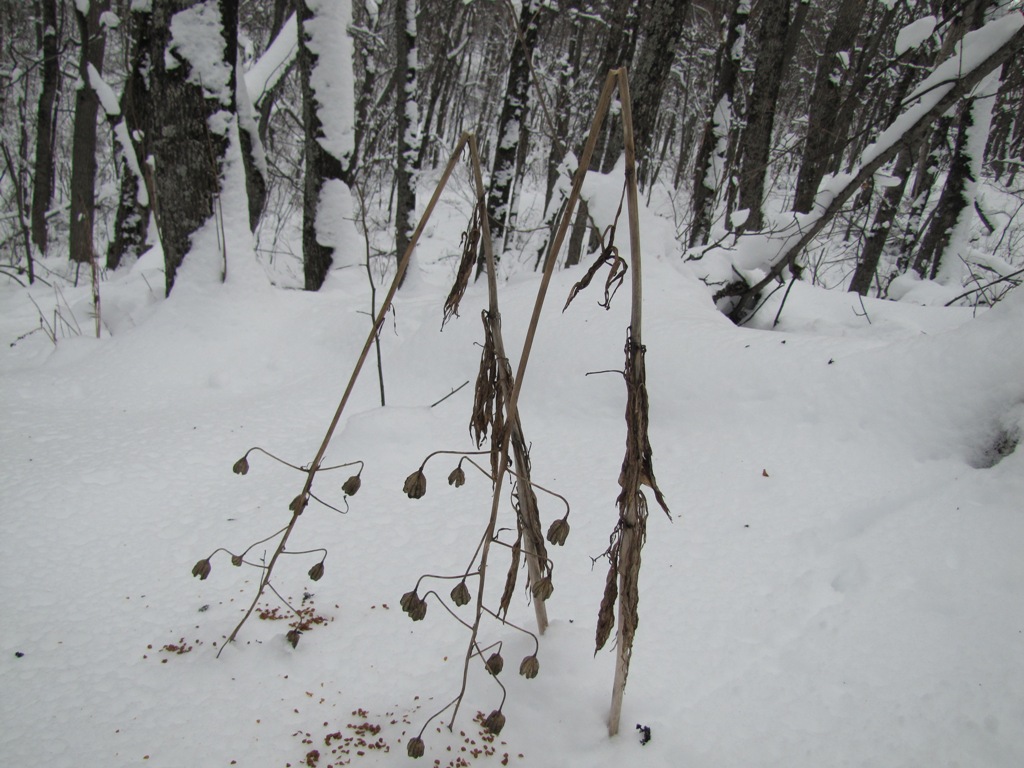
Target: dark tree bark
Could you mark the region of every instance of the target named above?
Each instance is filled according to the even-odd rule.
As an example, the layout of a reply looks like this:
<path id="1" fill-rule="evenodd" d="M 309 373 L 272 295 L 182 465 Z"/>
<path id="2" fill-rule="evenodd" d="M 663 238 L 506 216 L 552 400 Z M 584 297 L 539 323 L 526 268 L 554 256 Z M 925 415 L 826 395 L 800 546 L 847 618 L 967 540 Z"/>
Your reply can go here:
<path id="1" fill-rule="evenodd" d="M 690 248 L 707 241 L 711 227 L 717 181 L 713 170 L 716 162 L 724 165 L 724 153 L 718 145 L 727 140 L 731 128 L 732 112 L 736 86 L 741 62 L 741 55 L 736 48 L 749 16 L 749 5 L 741 0 L 733 0 L 727 26 L 725 38 L 717 53 L 715 82 L 710 109 L 710 114 L 706 122 L 694 169 L 693 218 L 689 239 Z"/>
<path id="2" fill-rule="evenodd" d="M 843 66 L 839 55 L 849 52 L 857 36 L 867 0 L 842 0 L 833 26 L 819 59 L 809 109 L 807 132 L 802 159 L 799 171 L 793 209 L 802 213 L 810 212 L 820 183 L 828 169 L 832 156 L 843 140 L 845 126 L 835 119 L 842 101 Z"/>
<path id="3" fill-rule="evenodd" d="M 82 85 L 76 90 L 72 156 L 70 246 L 71 260 L 81 263 L 92 263 L 95 256 L 93 236 L 95 193 L 97 124 L 99 99 L 91 83 L 90 67 L 98 74 L 102 73 L 105 44 L 105 33 L 100 24 L 100 15 L 110 8 L 108 0 L 93 0 L 89 5 L 89 12 L 84 16 L 76 5 L 75 13 L 81 44 L 78 73 Z"/>
<path id="4" fill-rule="evenodd" d="M 581 38 L 583 30 L 582 17 L 580 13 L 580 0 L 568 0 L 568 4 L 561 9 L 569 16 L 569 46 L 565 55 L 559 59 L 558 65 L 559 77 L 555 103 L 555 134 L 550 143 L 547 165 L 544 211 L 546 215 L 550 206 L 555 186 L 559 173 L 559 167 L 565 156 L 565 142 L 568 135 L 572 106 L 571 97 L 580 75 L 581 53 Z"/>
<path id="5" fill-rule="evenodd" d="M 529 61 L 537 42 L 540 5 L 539 0 L 524 0 L 518 22 L 522 37 L 517 34 L 514 39 L 506 88 L 497 129 L 497 139 L 487 197 L 487 206 L 492 240 L 496 247 L 504 235 L 516 169 L 516 163 L 521 137 L 521 130 L 526 113 L 530 75 Z M 485 267 L 482 250 L 477 267 L 477 277 Z M 500 259 L 500 249 L 495 247 L 495 260 Z"/>
<path id="6" fill-rule="evenodd" d="M 171 25 L 175 14 L 186 13 L 190 19 L 201 10 L 199 0 L 152 0 L 148 108 L 152 111 L 150 149 L 154 164 L 154 207 L 164 253 L 166 294 L 170 295 L 177 271 L 189 251 L 192 235 L 213 215 L 220 188 L 220 163 L 226 152 L 228 137 L 211 130 L 208 120 L 216 111 L 233 107 L 233 78 L 236 50 L 236 28 L 230 26 L 232 20 L 237 21 L 237 0 L 221 0 L 217 8 L 221 23 L 220 42 L 225 75 L 220 83 L 200 82 L 185 54 L 172 42 Z"/>
<path id="7" fill-rule="evenodd" d="M 131 69 L 120 100 L 120 113 L 126 136 L 131 143 L 138 166 L 133 168 L 127 157 L 127 150 L 123 147 L 119 155 L 120 181 L 119 203 L 115 221 L 113 238 L 108 247 L 106 263 L 108 269 L 117 269 L 125 257 L 137 258 L 145 248 L 149 229 L 150 207 L 149 190 L 144 178 L 139 175 L 144 172 L 149 143 L 149 131 L 145 75 L 149 68 L 149 35 L 150 13 L 134 11 L 129 16 L 133 28 L 132 61 Z"/>
<path id="8" fill-rule="evenodd" d="M 297 0 L 297 13 L 299 48 L 298 57 L 303 103 L 305 166 L 302 237 L 304 274 L 304 286 L 306 290 L 317 290 L 323 285 L 333 260 L 333 248 L 318 242 L 316 223 L 321 190 L 326 180 L 341 179 L 350 182 L 341 158 L 334 156 L 320 143 L 325 136 L 311 82 L 312 75 L 319 62 L 319 57 L 309 47 L 306 25 L 315 16 L 305 0 Z"/>
<path id="9" fill-rule="evenodd" d="M 55 131 L 55 106 L 60 84 L 60 69 L 57 33 L 57 0 L 41 0 L 38 42 L 42 56 L 42 80 L 37 112 L 34 178 L 31 218 L 32 241 L 43 255 L 48 246 L 46 216 L 52 202 L 55 168 L 54 155 Z"/>
<path id="10" fill-rule="evenodd" d="M 396 194 L 395 221 L 396 263 L 400 263 L 410 242 L 415 214 L 416 198 L 415 174 L 418 161 L 418 114 L 416 98 L 417 79 L 416 54 L 416 0 L 396 0 L 394 4 L 394 29 L 396 49 L 396 79 L 400 86 L 396 91 L 395 109 L 396 127 Z M 402 275 L 401 284 L 407 275 L 408 271 Z"/>
<path id="11" fill-rule="evenodd" d="M 260 142 L 266 147 L 268 139 L 270 119 L 277 94 L 286 78 L 282 76 L 273 87 L 258 100 L 258 133 Z M 268 39 L 272 42 L 281 31 L 293 10 L 293 0 L 275 0 L 270 32 Z"/>
<path id="12" fill-rule="evenodd" d="M 688 0 L 653 0 L 641 23 L 641 43 L 630 78 L 630 90 L 632 95 L 634 135 L 639 166 L 638 181 L 641 188 L 646 186 L 656 149 L 654 138 L 654 133 L 663 95 L 675 57 L 674 53 L 683 30 L 689 4 Z"/>
<path id="13" fill-rule="evenodd" d="M 768 167 L 777 104 L 784 71 L 789 23 L 789 2 L 767 3 L 763 9 L 758 33 L 759 51 L 755 67 L 752 89 L 747 111 L 746 125 L 743 134 L 739 164 L 739 208 L 748 210 L 749 214 L 742 229 L 757 231 L 763 228 L 763 211 L 764 185 Z"/>
<path id="14" fill-rule="evenodd" d="M 872 226 L 852 277 L 848 290 L 866 297 L 874 280 L 882 253 L 905 190 L 913 164 L 913 153 L 910 147 L 904 146 L 898 154 L 893 173 L 899 180 L 897 184 L 887 188 L 873 220 Z"/>
<path id="15" fill-rule="evenodd" d="M 961 212 L 968 203 L 965 192 L 968 182 L 973 181 L 970 158 L 967 152 L 968 135 L 973 124 L 973 102 L 967 102 L 960 111 L 956 138 L 945 183 L 928 228 L 920 242 L 912 268 L 923 278 L 934 279 L 937 275 L 953 229 Z"/>
<path id="16" fill-rule="evenodd" d="M 1009 174 L 1017 163 L 1024 161 L 1019 138 L 1024 132 L 1024 50 L 1003 68 L 1001 82 L 993 115 L 992 128 L 986 148 L 985 157 L 997 179 Z M 1016 126 L 1018 137 L 1017 146 L 1014 148 L 1014 126 Z"/>

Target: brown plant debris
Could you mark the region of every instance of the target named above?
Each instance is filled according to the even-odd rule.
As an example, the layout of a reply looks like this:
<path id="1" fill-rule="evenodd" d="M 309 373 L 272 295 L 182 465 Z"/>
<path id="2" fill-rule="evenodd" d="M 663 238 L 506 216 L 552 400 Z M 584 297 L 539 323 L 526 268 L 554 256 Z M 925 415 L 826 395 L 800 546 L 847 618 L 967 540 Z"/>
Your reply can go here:
<path id="1" fill-rule="evenodd" d="M 600 268 L 606 264 L 610 267 L 605 283 L 603 302 L 599 302 L 599 306 L 610 310 L 611 300 L 623 282 L 628 266 L 625 260 L 619 254 L 618 249 L 613 243 L 603 248 L 598 257 L 581 280 L 573 286 L 563 308 L 564 313 L 577 295 L 587 288 Z"/>
<path id="2" fill-rule="evenodd" d="M 458 316 L 459 305 L 468 285 L 469 279 L 474 267 L 481 234 L 480 221 L 480 207 L 475 205 L 467 230 L 460 236 L 463 249 L 455 281 L 444 304 L 442 327 L 454 316 Z"/>

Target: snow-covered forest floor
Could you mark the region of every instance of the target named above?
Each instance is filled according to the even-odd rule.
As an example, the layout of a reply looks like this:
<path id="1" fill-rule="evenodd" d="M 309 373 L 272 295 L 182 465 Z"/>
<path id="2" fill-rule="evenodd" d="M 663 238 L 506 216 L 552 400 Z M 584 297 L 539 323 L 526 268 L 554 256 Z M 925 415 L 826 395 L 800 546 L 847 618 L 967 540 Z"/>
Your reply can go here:
<path id="1" fill-rule="evenodd" d="M 1024 430 L 1024 294 L 1017 290 L 990 311 L 884 302 L 796 283 L 773 330 L 780 290 L 750 325 L 738 329 L 713 307 L 707 290 L 678 258 L 670 221 L 645 226 L 644 328 L 655 470 L 675 517 L 671 523 L 652 505 L 641 577 L 640 621 L 619 738 L 605 733 L 614 653 L 593 653 L 595 619 L 604 584 L 603 553 L 616 519 L 617 478 L 624 448 L 622 359 L 629 313 L 627 290 L 605 311 L 593 286 L 563 314 L 560 306 L 587 266 L 556 272 L 519 404 L 536 482 L 568 497 L 572 531 L 564 548 L 552 547 L 556 580 L 536 680 L 515 674 L 533 640 L 494 621 L 485 625 L 482 642 L 504 641 L 507 726 L 488 742 L 473 715 L 498 707 L 502 693 L 477 663 L 453 733 L 436 720 L 425 732 L 425 765 L 794 767 L 851 766 L 1024 766 L 1024 507 L 1024 453 L 1009 450 Z M 471 286 L 458 319 L 439 329 L 465 216 L 456 195 L 426 232 L 416 269 L 381 337 L 385 408 L 372 356 L 327 455 L 328 464 L 363 460 L 362 487 L 344 515 L 314 504 L 298 522 L 290 549 L 328 549 L 322 581 L 306 576 L 317 555 L 288 558 L 275 574 L 276 587 L 315 622 L 292 649 L 286 609 L 272 595 L 218 660 L 216 654 L 253 596 L 259 573 L 218 553 L 204 582 L 190 576 L 192 565 L 220 546 L 238 552 L 282 527 L 304 476 L 255 453 L 246 477 L 231 474 L 232 464 L 254 444 L 298 465 L 313 459 L 370 325 L 367 273 L 356 265 L 335 271 L 318 294 L 242 282 L 177 290 L 164 301 L 159 253 L 103 282 L 104 338 L 90 338 L 89 288 L 0 285 L 0 440 L 3 556 L 0 560 L 0 764 L 7 766 L 409 766 L 405 744 L 459 689 L 467 633 L 437 604 L 415 625 L 397 606 L 420 575 L 461 573 L 477 546 L 490 506 L 490 483 L 477 472 L 458 490 L 444 482 L 455 458 L 431 459 L 425 498 L 409 500 L 402 482 L 432 450 L 473 450 L 467 428 L 480 352 L 484 283 Z M 507 349 L 517 359 L 540 276 L 507 268 L 500 295 Z M 318 476 L 317 495 L 344 509 L 344 472 Z M 533 612 L 520 585 L 508 618 L 530 629 Z M 540 497 L 544 525 L 563 514 L 557 501 Z M 501 554 L 489 587 L 500 594 L 508 555 Z M 287 261 L 268 267 L 276 282 L 289 284 Z M 57 328 L 56 346 L 38 328 L 41 316 Z M 634 723 L 651 728 L 651 741 L 642 746 Z"/>

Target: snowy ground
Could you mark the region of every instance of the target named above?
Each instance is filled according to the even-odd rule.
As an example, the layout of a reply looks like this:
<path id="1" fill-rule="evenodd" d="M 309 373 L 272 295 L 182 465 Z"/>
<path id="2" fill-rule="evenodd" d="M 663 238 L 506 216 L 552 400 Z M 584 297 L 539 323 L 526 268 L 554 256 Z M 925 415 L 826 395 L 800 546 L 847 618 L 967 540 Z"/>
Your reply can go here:
<path id="1" fill-rule="evenodd" d="M 496 741 L 485 742 L 473 715 L 497 708 L 501 691 L 476 667 L 453 733 L 439 720 L 426 731 L 425 765 L 642 766 L 820 768 L 824 766 L 1024 766 L 1024 507 L 1024 453 L 995 454 L 1024 428 L 1024 295 L 1019 291 L 988 313 L 866 301 L 798 285 L 789 297 L 778 328 L 767 329 L 778 305 L 766 307 L 762 327 L 734 328 L 652 228 L 646 235 L 645 331 L 655 469 L 676 520 L 652 510 L 641 578 L 640 623 L 619 738 L 605 734 L 614 655 L 592 649 L 605 568 L 590 564 L 608 545 L 624 443 L 624 386 L 616 374 L 584 375 L 620 368 L 629 307 L 625 290 L 608 313 L 595 305 L 597 285 L 562 315 L 560 307 L 581 269 L 556 274 L 520 403 L 536 481 L 569 497 L 572 531 L 565 548 L 554 548 L 555 586 L 535 681 L 514 674 L 533 642 L 506 626 L 486 625 L 484 641 L 504 640 L 507 727 Z M 192 564 L 220 546 L 237 552 L 284 525 L 303 476 L 254 453 L 247 477 L 232 475 L 232 463 L 254 444 L 300 465 L 313 458 L 369 326 L 365 272 L 344 269 L 318 294 L 233 283 L 156 298 L 163 277 L 143 263 L 103 284 L 107 335 L 89 340 L 85 290 L 64 289 L 64 317 L 74 314 L 86 335 L 50 341 L 36 328 L 40 317 L 24 289 L 0 285 L 0 442 L 3 543 L 0 608 L 0 766 L 411 766 L 404 744 L 459 689 L 466 634 L 437 604 L 415 625 L 397 607 L 419 575 L 457 573 L 470 560 L 489 510 L 489 483 L 478 473 L 457 491 L 444 482 L 455 461 L 443 456 L 427 464 L 428 494 L 414 502 L 401 493 L 403 480 L 433 449 L 467 449 L 472 384 L 435 407 L 433 403 L 477 374 L 483 285 L 470 288 L 460 318 L 438 332 L 460 221 L 430 229 L 417 275 L 381 339 L 388 406 L 381 409 L 372 358 L 331 446 L 328 462 L 364 460 L 363 484 L 345 516 L 314 506 L 299 521 L 291 548 L 327 547 L 326 575 L 315 584 L 305 575 L 316 556 L 291 558 L 274 577 L 281 591 L 326 620 L 289 647 L 287 621 L 253 619 L 218 660 L 215 655 L 253 595 L 255 569 L 235 569 L 220 552 L 206 581 L 191 577 Z M 521 273 L 501 287 L 506 346 L 517 360 L 539 279 Z M 314 490 L 339 505 L 344 474 L 322 477 Z M 509 618 L 530 627 L 533 613 L 520 590 Z M 30 291 L 51 321 L 54 291 L 41 286 Z M 642 747 L 633 724 L 649 725 L 653 739 Z M 542 496 L 545 527 L 561 511 Z M 505 559 L 491 588 L 500 592 Z"/>

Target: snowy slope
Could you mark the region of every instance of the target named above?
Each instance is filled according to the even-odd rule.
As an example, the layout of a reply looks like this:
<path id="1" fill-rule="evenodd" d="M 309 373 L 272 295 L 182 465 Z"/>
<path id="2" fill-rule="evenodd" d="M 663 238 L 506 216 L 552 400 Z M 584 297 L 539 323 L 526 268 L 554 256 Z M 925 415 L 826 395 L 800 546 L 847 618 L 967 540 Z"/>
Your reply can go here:
<path id="1" fill-rule="evenodd" d="M 768 306 L 761 327 L 736 328 L 714 310 L 706 292 L 679 261 L 658 257 L 645 263 L 645 332 L 655 468 L 676 520 L 652 510 L 641 578 L 640 622 L 619 738 L 605 735 L 614 656 L 593 651 L 594 624 L 605 575 L 599 556 L 613 527 L 624 434 L 624 386 L 612 369 L 621 368 L 628 309 L 625 290 L 606 313 L 587 292 L 563 315 L 558 310 L 582 269 L 556 274 L 520 402 L 535 481 L 569 497 L 573 529 L 565 548 L 553 548 L 556 587 L 535 681 L 514 674 L 533 641 L 491 622 L 483 641 L 504 641 L 507 726 L 494 743 L 485 742 L 472 716 L 497 708 L 502 693 L 478 668 L 452 734 L 438 720 L 425 732 L 426 764 L 556 766 L 1024 766 L 1023 459 L 1020 449 L 993 465 L 992 445 L 1024 428 L 1024 295 L 1014 295 L 986 314 L 866 300 L 867 319 L 855 297 L 796 286 L 774 331 Z M 433 403 L 476 374 L 485 290 L 472 286 L 459 319 L 438 331 L 451 267 L 435 241 L 425 243 L 422 278 L 400 301 L 381 339 L 388 407 L 380 408 L 372 357 L 327 456 L 329 462 L 366 461 L 362 487 L 345 515 L 312 506 L 296 526 L 293 549 L 328 548 L 325 577 L 315 584 L 305 575 L 315 556 L 284 563 L 274 580 L 283 593 L 327 619 L 289 647 L 287 621 L 251 620 L 218 660 L 217 651 L 253 595 L 256 570 L 232 568 L 222 552 L 205 582 L 189 575 L 194 562 L 221 546 L 237 551 L 283 527 L 303 476 L 255 454 L 247 477 L 232 475 L 231 464 L 254 444 L 300 465 L 313 458 L 369 326 L 365 274 L 346 269 L 318 295 L 239 284 L 186 290 L 159 301 L 144 281 L 146 263 L 104 285 L 109 337 L 49 340 L 32 330 L 40 318 L 23 289 L 0 287 L 0 454 L 4 468 L 0 616 L 0 764 L 61 766 L 410 765 L 404 743 L 458 691 L 466 634 L 437 604 L 415 625 L 397 607 L 422 573 L 451 574 L 465 568 L 486 522 L 490 483 L 476 473 L 457 491 L 444 482 L 455 460 L 441 456 L 427 465 L 428 494 L 415 502 L 401 494 L 402 481 L 433 449 L 472 449 L 467 429 L 473 384 L 432 408 Z M 506 345 L 516 361 L 539 280 L 520 274 L 501 288 Z M 509 618 L 530 627 L 533 613 L 520 589 Z M 339 504 L 344 471 L 313 489 Z M 70 306 L 84 319 L 83 295 L 64 289 Z M 641 747 L 633 723 L 650 726 L 653 740 Z M 32 290 L 41 307 L 53 306 L 52 290 Z M 500 592 L 506 560 L 501 556 L 491 588 Z M 545 525 L 561 511 L 541 497 Z"/>

